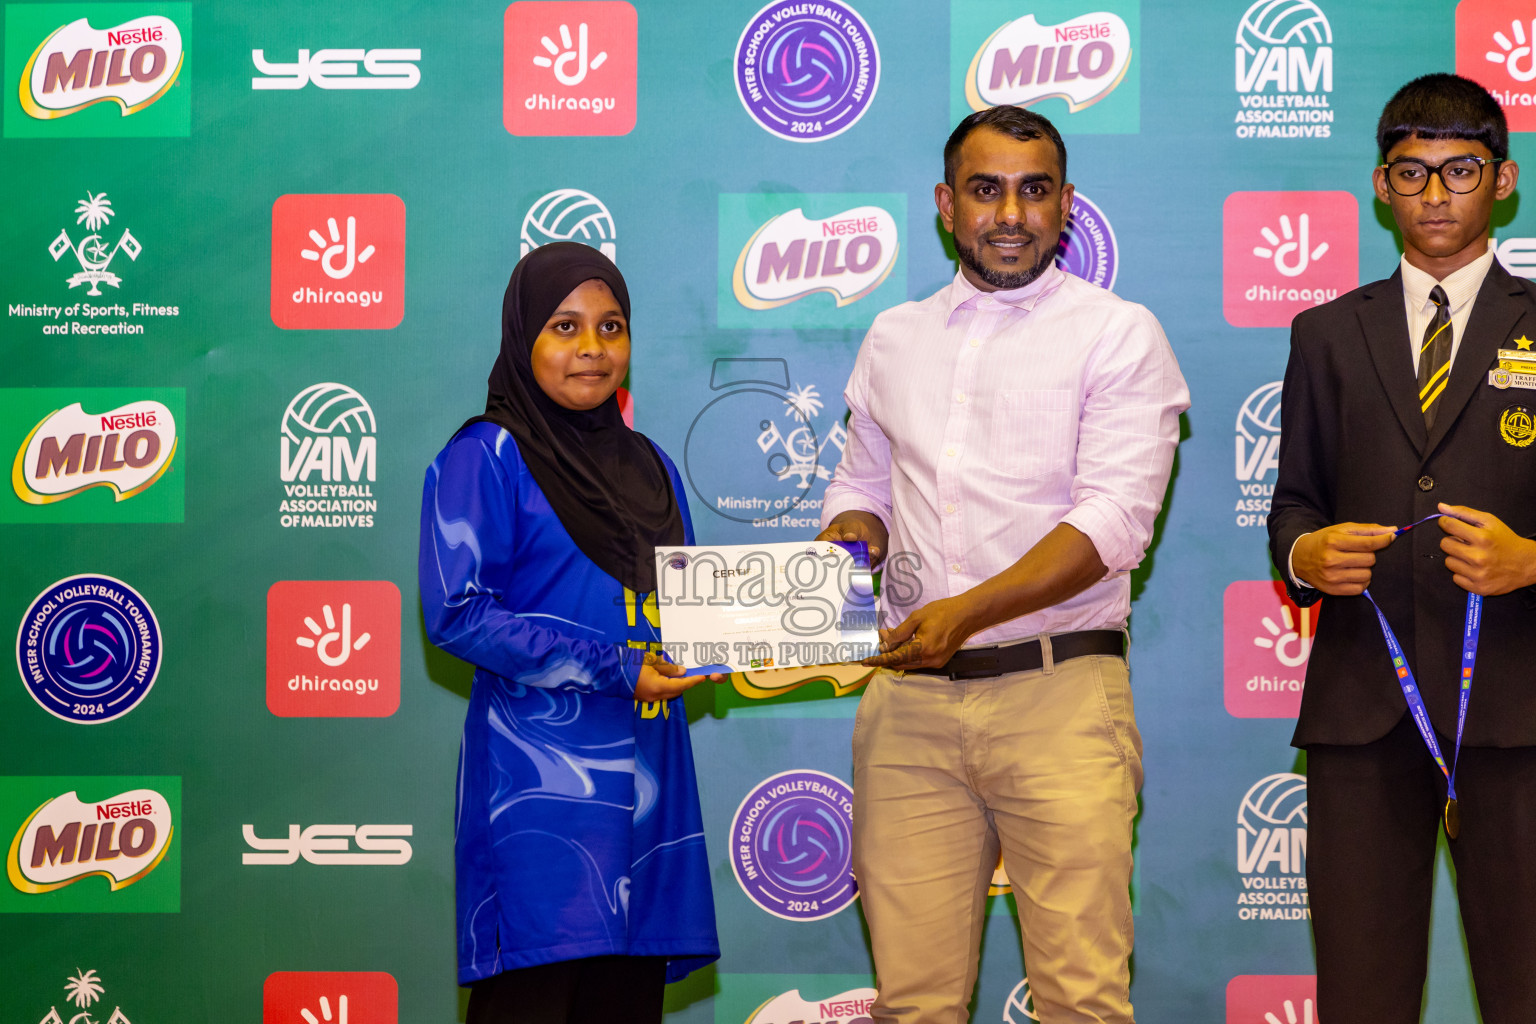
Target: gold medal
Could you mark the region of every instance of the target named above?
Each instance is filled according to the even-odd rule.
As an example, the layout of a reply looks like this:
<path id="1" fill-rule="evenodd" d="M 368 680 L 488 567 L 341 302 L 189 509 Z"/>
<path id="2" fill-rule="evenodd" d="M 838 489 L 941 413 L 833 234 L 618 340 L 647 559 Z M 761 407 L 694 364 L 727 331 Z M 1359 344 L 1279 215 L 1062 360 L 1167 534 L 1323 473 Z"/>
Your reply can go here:
<path id="1" fill-rule="evenodd" d="M 1453 840 L 1458 837 L 1460 825 L 1458 803 L 1455 798 L 1448 798 L 1444 811 L 1444 824 L 1447 837 Z"/>

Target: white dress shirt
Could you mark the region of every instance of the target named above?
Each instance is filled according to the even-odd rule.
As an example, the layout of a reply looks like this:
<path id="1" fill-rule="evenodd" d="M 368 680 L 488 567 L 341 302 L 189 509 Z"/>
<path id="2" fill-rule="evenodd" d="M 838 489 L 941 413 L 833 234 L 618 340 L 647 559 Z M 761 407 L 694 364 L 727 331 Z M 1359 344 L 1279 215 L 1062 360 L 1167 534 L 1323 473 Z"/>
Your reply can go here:
<path id="1" fill-rule="evenodd" d="M 1405 255 L 1399 259 L 1408 329 L 1407 352 L 1414 370 L 1415 381 L 1425 333 L 1434 316 L 1435 306 L 1428 295 L 1437 283 L 1444 289 L 1451 312 L 1452 347 L 1449 363 L 1452 367 L 1468 324 L 1476 297 L 1495 257 L 1493 244 L 1490 238 L 1487 253 L 1441 280 L 1408 263 Z M 1294 573 L 1294 547 L 1306 533 L 1296 538 L 1288 555 L 1287 573 L 1299 587 L 1313 588 Z"/>
<path id="2" fill-rule="evenodd" d="M 1109 574 L 1071 599 L 977 633 L 967 646 L 1011 641 L 1040 633 L 1122 626 L 1129 616 L 1130 571 L 1142 561 L 1165 493 L 1179 433 L 1179 414 L 1190 406 L 1187 388 L 1161 326 L 1147 309 L 1052 267 L 1025 289 L 982 293 L 961 275 L 931 297 L 881 312 L 865 337 L 844 396 L 851 414 L 848 444 L 823 501 L 822 528 L 842 512 L 861 509 L 878 515 L 890 530 L 881 597 L 890 626 L 930 600 L 959 594 L 1010 567 L 1059 523 L 1069 523 L 1091 539 Z"/>

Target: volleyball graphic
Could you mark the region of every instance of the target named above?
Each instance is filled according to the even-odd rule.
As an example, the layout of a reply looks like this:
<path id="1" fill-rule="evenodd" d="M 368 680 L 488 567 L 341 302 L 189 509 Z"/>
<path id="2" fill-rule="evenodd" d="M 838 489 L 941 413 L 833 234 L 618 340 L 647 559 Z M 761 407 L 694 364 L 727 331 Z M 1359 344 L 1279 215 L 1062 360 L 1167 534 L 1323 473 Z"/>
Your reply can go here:
<path id="1" fill-rule="evenodd" d="M 557 241 L 575 241 L 599 249 L 606 257 L 616 262 L 616 232 L 612 215 L 603 203 L 590 193 L 578 189 L 564 188 L 549 192 L 533 203 L 523 219 L 520 235 L 521 246 L 520 255 L 525 256 L 535 248 Z"/>
<path id="2" fill-rule="evenodd" d="M 1331 28 L 1326 17 L 1318 6 L 1310 0 L 1257 0 L 1245 13 L 1238 24 L 1236 42 L 1252 55 L 1262 46 L 1332 44 Z"/>
<path id="3" fill-rule="evenodd" d="M 1262 437 L 1268 437 L 1278 433 L 1281 428 L 1281 398 L 1283 381 L 1275 381 L 1264 385 L 1252 392 L 1244 402 L 1237 416 L 1236 431 L 1251 443 Z"/>
<path id="4" fill-rule="evenodd" d="M 1018 983 L 1008 997 L 1004 1007 L 1002 1019 L 1005 1024 L 1029 1024 L 1029 1022 L 1037 1022 L 1041 1019 L 1035 1009 L 1027 977 Z"/>
<path id="5" fill-rule="evenodd" d="M 284 413 L 281 425 L 282 433 L 295 442 L 299 442 L 305 437 L 337 434 L 367 436 L 376 433 L 376 422 L 371 408 L 358 392 L 342 384 L 329 382 L 316 384 L 304 389 L 293 398 Z"/>
<path id="6" fill-rule="evenodd" d="M 1278 773 L 1262 778 L 1251 787 L 1242 800 L 1237 817 L 1238 824 L 1250 835 L 1257 835 L 1261 828 L 1280 826 L 1305 826 L 1307 822 L 1307 781 L 1305 776 L 1293 773 Z"/>

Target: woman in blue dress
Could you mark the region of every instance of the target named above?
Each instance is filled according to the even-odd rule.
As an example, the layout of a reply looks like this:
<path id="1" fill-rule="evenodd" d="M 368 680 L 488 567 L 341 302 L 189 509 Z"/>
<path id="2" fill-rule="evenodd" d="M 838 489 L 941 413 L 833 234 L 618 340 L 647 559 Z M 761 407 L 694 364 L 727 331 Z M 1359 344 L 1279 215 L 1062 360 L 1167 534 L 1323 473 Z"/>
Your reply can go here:
<path id="1" fill-rule="evenodd" d="M 664 985 L 718 958 L 708 865 L 686 716 L 670 699 L 701 680 L 658 658 L 654 547 L 693 542 L 678 471 L 659 448 L 623 423 L 615 393 L 629 366 L 629 297 L 623 278 L 606 256 L 583 244 L 557 243 L 536 249 L 519 261 L 505 294 L 500 353 L 491 372 L 486 411 L 460 429 L 427 471 L 422 509 L 419 582 L 428 636 L 439 647 L 476 666 L 461 750 L 456 815 L 458 981 L 471 986 L 468 1024 L 510 1021 L 660 1021 Z"/>

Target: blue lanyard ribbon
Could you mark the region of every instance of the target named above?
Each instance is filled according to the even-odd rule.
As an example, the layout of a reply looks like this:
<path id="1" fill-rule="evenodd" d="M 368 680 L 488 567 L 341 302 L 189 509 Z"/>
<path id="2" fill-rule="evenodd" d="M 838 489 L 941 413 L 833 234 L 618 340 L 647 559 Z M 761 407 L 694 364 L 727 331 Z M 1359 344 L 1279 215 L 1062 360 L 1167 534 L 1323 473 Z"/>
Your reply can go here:
<path id="1" fill-rule="evenodd" d="M 1394 670 L 1414 721 L 1428 750 L 1447 780 L 1448 787 L 1445 823 L 1448 836 L 1454 839 L 1459 831 L 1459 815 L 1455 785 L 1455 777 L 1471 690 L 1481 624 L 1482 596 L 1471 592 L 1467 594 L 1462 650 L 1458 714 L 1453 758 L 1449 766 L 1444 758 L 1414 675 L 1401 646 L 1378 605 L 1367 588 L 1363 594 L 1371 603 L 1375 611 L 1393 664 Z M 1395 531 L 1396 537 L 1417 526 L 1441 515 L 1437 513 Z"/>

